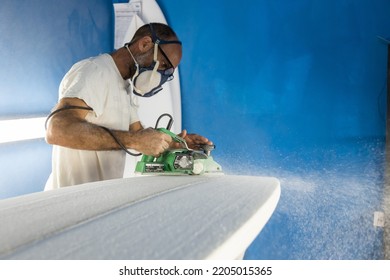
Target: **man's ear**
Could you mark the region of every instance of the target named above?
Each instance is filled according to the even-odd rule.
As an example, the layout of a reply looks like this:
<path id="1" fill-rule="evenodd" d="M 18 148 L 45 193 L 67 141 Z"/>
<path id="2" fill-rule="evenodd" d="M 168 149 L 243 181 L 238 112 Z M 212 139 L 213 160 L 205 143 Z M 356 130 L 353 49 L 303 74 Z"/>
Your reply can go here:
<path id="1" fill-rule="evenodd" d="M 138 40 L 137 45 L 139 49 L 142 53 L 144 53 L 150 50 L 154 45 L 150 36 L 144 36 L 144 37 Z"/>

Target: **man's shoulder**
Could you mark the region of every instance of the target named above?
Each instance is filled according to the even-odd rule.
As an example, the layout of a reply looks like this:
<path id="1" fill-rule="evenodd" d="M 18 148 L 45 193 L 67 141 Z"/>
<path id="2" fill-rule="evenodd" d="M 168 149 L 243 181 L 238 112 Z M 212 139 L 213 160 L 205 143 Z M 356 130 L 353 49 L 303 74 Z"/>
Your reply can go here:
<path id="1" fill-rule="evenodd" d="M 100 55 L 87 58 L 84 59 L 74 64 L 75 65 L 71 68 L 88 67 L 103 66 L 108 64 L 110 62 L 111 58 L 112 57 L 108 54 L 100 54 Z"/>
<path id="2" fill-rule="evenodd" d="M 90 74 L 101 76 L 99 75 L 107 74 L 115 70 L 114 69 L 115 64 L 113 64 L 112 57 L 108 54 L 102 54 L 97 56 L 87 58 L 80 61 L 74 64 L 69 71 L 68 70 L 67 76 L 72 75 L 92 75 Z"/>

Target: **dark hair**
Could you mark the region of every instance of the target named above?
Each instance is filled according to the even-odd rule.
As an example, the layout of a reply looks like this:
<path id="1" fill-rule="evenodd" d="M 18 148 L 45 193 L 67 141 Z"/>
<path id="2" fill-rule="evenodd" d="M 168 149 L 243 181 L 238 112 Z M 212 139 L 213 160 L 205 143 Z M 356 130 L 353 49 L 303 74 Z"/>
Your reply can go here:
<path id="1" fill-rule="evenodd" d="M 176 34 L 173 30 L 172 28 L 165 24 L 159 23 L 150 23 L 144 25 L 138 29 L 129 44 L 131 45 L 133 43 L 142 38 L 146 36 L 148 36 L 152 37 L 152 35 L 150 25 L 152 26 L 153 30 L 157 37 L 163 40 L 170 40 L 177 39 L 177 35 Z"/>

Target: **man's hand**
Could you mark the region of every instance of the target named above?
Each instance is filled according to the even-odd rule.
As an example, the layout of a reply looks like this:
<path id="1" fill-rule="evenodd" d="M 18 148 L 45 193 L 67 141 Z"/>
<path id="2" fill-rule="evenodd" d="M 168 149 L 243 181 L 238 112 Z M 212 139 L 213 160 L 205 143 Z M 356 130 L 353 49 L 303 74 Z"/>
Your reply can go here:
<path id="1" fill-rule="evenodd" d="M 170 147 L 170 143 L 172 142 L 172 138 L 168 135 L 151 128 L 147 128 L 136 132 L 134 136 L 135 136 L 137 144 L 134 148 L 138 151 L 146 155 L 151 155 L 157 157 L 167 149 Z"/>
<path id="2" fill-rule="evenodd" d="M 197 134 L 188 134 L 186 130 L 182 130 L 184 131 L 177 135 L 184 139 L 187 143 L 188 147 L 195 150 L 199 150 L 201 145 L 213 145 L 213 143 L 207 139 L 207 138 Z M 173 148 L 178 148 L 182 147 L 180 143 L 172 143 L 171 146 Z"/>

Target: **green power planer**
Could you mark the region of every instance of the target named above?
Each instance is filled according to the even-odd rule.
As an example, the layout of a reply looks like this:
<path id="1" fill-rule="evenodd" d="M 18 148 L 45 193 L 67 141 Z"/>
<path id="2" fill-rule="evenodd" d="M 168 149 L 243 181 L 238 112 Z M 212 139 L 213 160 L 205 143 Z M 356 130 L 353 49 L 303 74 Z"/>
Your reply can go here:
<path id="1" fill-rule="evenodd" d="M 215 149 L 215 145 L 203 145 L 200 150 L 195 150 L 188 148 L 186 141 L 167 129 L 163 128 L 157 128 L 158 131 L 168 134 L 175 141 L 182 144 L 183 148 L 179 149 L 171 149 L 166 151 L 160 156 L 156 158 L 153 156 L 143 155 L 140 161 L 137 162 L 135 173 L 142 174 L 151 174 L 158 175 L 156 174 L 173 175 L 189 175 L 212 174 L 222 174 L 222 168 L 218 163 L 214 161 L 211 155 L 210 156 L 211 151 Z"/>

